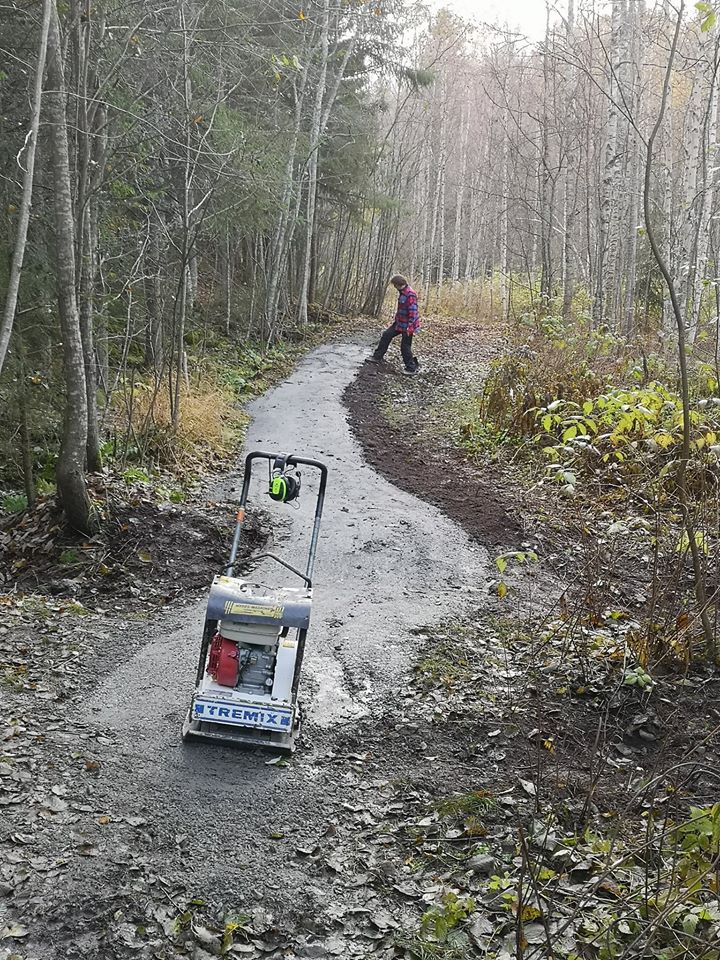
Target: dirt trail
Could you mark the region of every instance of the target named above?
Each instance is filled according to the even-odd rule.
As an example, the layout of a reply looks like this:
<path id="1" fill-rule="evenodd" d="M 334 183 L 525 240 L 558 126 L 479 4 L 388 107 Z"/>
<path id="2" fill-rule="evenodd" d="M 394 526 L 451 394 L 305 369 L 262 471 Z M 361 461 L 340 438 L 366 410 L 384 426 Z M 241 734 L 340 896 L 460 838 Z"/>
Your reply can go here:
<path id="1" fill-rule="evenodd" d="M 409 630 L 477 605 L 487 588 L 488 558 L 484 549 L 432 506 L 394 487 L 368 466 L 349 428 L 341 397 L 368 352 L 365 342 L 323 346 L 308 356 L 290 378 L 253 404 L 247 447 L 295 452 L 327 461 L 331 473 L 315 574 L 316 596 L 303 680 L 306 726 L 302 746 L 288 769 L 265 764 L 269 756 L 204 744 L 181 745 L 179 731 L 192 689 L 203 608 L 201 603 L 148 623 L 153 639 L 123 665 L 108 674 L 87 703 L 77 705 L 80 720 L 109 739 L 93 802 L 109 816 L 142 816 L 155 840 L 156 869 L 167 876 L 181 876 L 199 896 L 239 905 L 264 903 L 288 918 L 327 908 L 332 882 L 309 881 L 295 850 L 305 837 L 317 832 L 347 795 L 351 776 L 333 760 L 336 743 L 352 734 L 353 722 L 364 714 L 366 724 L 384 708 L 410 668 L 417 642 Z M 303 564 L 314 501 L 314 478 L 307 472 L 299 511 L 271 504 L 256 487 L 250 500 L 279 515 L 273 547 L 294 563 Z M 113 883 L 118 871 L 110 848 L 92 862 L 80 861 L 63 895 L 70 907 L 87 899 L 94 884 Z M 254 577 L 276 581 L 275 567 L 256 569 Z M 238 477 L 230 479 L 223 494 L 238 486 Z M 57 957 L 75 955 L 58 946 Z"/>

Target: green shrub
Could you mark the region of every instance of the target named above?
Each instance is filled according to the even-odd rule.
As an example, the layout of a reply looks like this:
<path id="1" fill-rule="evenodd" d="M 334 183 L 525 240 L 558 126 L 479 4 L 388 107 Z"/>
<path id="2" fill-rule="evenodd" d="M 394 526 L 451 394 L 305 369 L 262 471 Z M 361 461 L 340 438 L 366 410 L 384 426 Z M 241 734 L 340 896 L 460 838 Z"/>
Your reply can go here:
<path id="1" fill-rule="evenodd" d="M 5 496 L 2 501 L 2 509 L 5 514 L 18 514 L 27 509 L 28 503 L 26 494 L 12 493 Z"/>

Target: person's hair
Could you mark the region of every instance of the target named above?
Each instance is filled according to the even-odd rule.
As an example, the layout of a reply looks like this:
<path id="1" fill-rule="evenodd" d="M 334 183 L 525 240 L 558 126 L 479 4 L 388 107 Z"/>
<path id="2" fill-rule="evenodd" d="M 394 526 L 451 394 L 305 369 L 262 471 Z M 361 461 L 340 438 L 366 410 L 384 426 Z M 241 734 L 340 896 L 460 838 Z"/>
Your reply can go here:
<path id="1" fill-rule="evenodd" d="M 407 280 L 404 276 L 397 274 L 392 277 L 390 281 L 392 285 L 401 287 L 401 288 L 407 285 Z"/>

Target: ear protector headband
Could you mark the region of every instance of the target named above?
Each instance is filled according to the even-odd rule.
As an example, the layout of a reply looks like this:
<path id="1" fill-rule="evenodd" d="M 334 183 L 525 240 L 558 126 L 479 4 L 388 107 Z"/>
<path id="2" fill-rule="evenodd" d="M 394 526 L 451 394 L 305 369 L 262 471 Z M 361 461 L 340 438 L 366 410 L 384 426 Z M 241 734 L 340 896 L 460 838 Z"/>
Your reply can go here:
<path id="1" fill-rule="evenodd" d="M 269 488 L 269 495 L 274 501 L 286 503 L 294 500 L 299 496 L 301 483 L 300 474 L 296 475 L 290 472 L 287 463 L 287 455 L 276 457 L 271 470 Z"/>

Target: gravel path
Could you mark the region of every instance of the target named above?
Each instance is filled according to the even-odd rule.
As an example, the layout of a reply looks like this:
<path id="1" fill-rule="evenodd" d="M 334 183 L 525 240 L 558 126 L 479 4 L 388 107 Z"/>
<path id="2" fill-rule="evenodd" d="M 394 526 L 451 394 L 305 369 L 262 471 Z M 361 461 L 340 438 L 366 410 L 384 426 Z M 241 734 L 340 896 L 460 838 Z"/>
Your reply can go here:
<path id="1" fill-rule="evenodd" d="M 342 395 L 368 353 L 366 342 L 326 345 L 309 354 L 291 377 L 251 405 L 248 449 L 294 452 L 326 461 L 331 472 L 315 573 L 315 600 L 301 689 L 306 721 L 300 746 L 289 767 L 267 765 L 268 753 L 251 752 L 200 742 L 182 745 L 179 729 L 191 695 L 204 606 L 200 603 L 164 613 L 146 625 L 153 639 L 105 676 L 75 718 L 89 730 L 102 732 L 102 771 L 95 784 L 93 806 L 112 820 L 140 816 L 150 837 L 153 868 L 161 875 L 179 880 L 208 901 L 267 906 L 290 923 L 329 907 L 332 881 L 309 880 L 296 849 L 309 834 L 315 834 L 354 788 L 346 763 L 339 763 L 336 745 L 351 736 L 354 723 L 362 716 L 366 725 L 388 702 L 411 667 L 416 641 L 410 629 L 457 614 L 487 591 L 488 559 L 485 551 L 435 508 L 396 488 L 367 465 L 348 425 Z M 314 503 L 314 477 L 307 471 L 298 510 L 273 504 L 256 484 L 249 500 L 279 515 L 271 548 L 298 565 L 304 560 Z M 122 873 L 110 842 L 92 859 L 75 858 L 73 871 L 62 879 L 56 893 L 70 911 L 104 885 L 112 885 Z M 77 954 L 66 945 L 47 946 L 47 957 L 97 956 L 90 942 Z M 277 567 L 263 565 L 252 576 L 277 583 Z M 239 487 L 239 477 L 231 477 L 219 495 Z"/>

